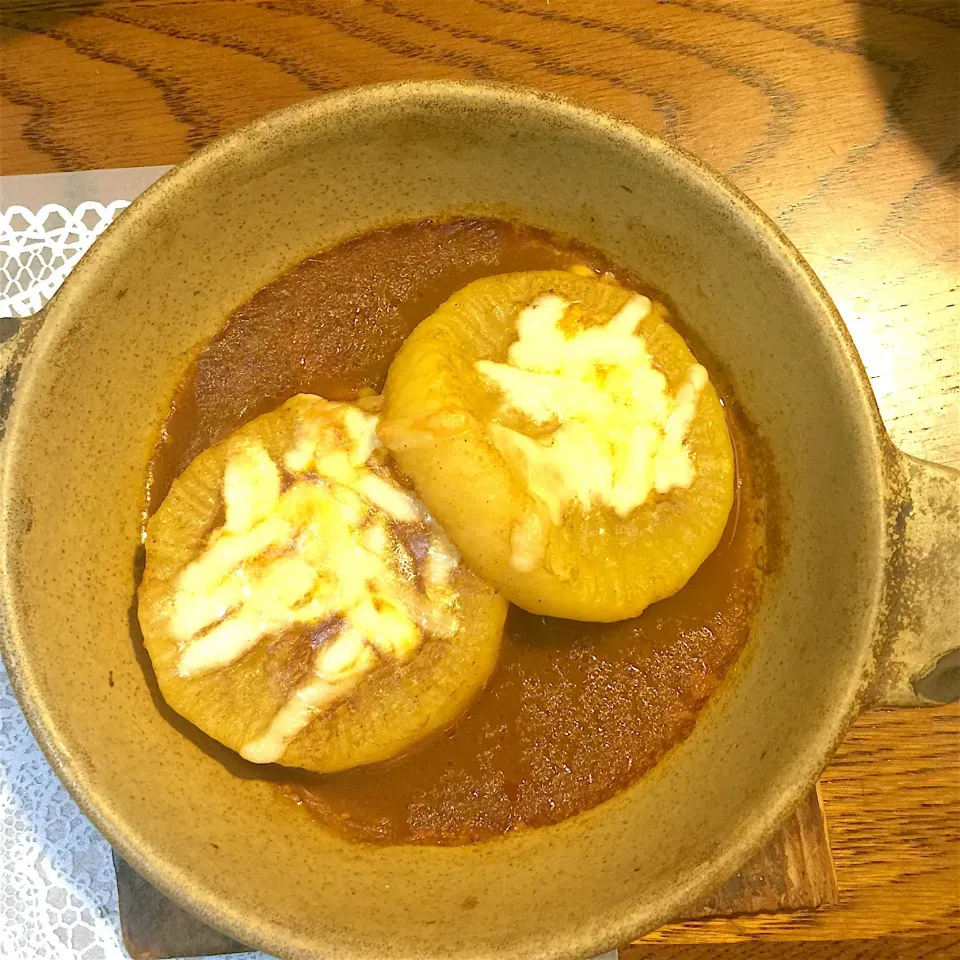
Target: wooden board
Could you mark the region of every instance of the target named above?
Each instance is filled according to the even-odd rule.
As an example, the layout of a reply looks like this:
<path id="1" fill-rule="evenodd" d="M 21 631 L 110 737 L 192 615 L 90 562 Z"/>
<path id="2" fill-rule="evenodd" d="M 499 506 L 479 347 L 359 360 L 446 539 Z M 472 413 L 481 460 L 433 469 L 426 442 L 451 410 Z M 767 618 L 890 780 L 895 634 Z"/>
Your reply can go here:
<path id="1" fill-rule="evenodd" d="M 783 228 L 820 275 L 852 332 L 894 441 L 911 454 L 960 466 L 957 178 L 960 167 L 958 50 L 960 11 L 952 0 L 604 0 L 374 0 L 366 3 L 254 0 L 4 0 L 0 14 L 0 172 L 7 174 L 177 162 L 211 138 L 275 108 L 343 86 L 399 79 L 449 77 L 513 82 L 576 98 L 678 143 L 728 175 Z M 692 942 L 872 938 L 890 935 L 891 951 L 907 936 L 922 935 L 938 951 L 960 928 L 960 705 L 925 711 L 879 711 L 862 717 L 822 779 L 841 903 L 817 912 L 706 919 L 662 929 L 644 945 L 680 944 L 683 959 L 728 957 L 711 946 L 696 954 Z M 874 938 L 866 955 L 885 956 Z"/>
<path id="2" fill-rule="evenodd" d="M 819 794 L 814 790 L 776 836 L 746 865 L 714 895 L 689 910 L 684 917 L 731 916 L 760 912 L 810 910 L 837 902 L 837 889 Z M 233 953 L 245 950 L 243 946 L 208 927 L 180 908 L 140 877 L 128 864 L 115 854 L 121 925 L 125 945 L 133 960 L 160 960 L 164 958 Z"/>
<path id="3" fill-rule="evenodd" d="M 706 917 L 739 917 L 743 915 L 788 911 L 811 910 L 837 903 L 838 891 L 819 790 L 815 789 L 805 799 L 801 806 L 759 853 L 714 894 L 685 912 L 683 919 Z"/>
<path id="4" fill-rule="evenodd" d="M 226 955 L 246 951 L 245 947 L 210 927 L 182 909 L 144 879 L 115 852 L 114 863 L 116 873 L 121 931 L 124 945 L 132 960 L 165 960 L 171 958 Z"/>

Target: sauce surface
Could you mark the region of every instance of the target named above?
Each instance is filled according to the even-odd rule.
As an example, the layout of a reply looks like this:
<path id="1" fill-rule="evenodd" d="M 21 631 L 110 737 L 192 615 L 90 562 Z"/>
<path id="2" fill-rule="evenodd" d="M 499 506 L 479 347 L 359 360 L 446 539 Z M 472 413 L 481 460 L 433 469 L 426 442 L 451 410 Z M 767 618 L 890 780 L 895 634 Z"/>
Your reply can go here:
<path id="1" fill-rule="evenodd" d="M 735 502 L 721 543 L 681 592 L 648 608 L 639 618 L 608 624 L 553 620 L 510 609 L 499 664 L 486 690 L 453 726 L 405 755 L 383 764 L 325 776 L 250 767 L 245 775 L 270 777 L 329 826 L 353 839 L 393 843 L 460 843 L 486 839 L 513 830 L 552 824 L 608 799 L 640 777 L 691 730 L 698 713 L 746 642 L 776 532 L 771 483 L 756 437 L 700 345 L 691 342 L 726 405 L 738 466 Z M 392 356 L 412 329 L 454 292 L 478 277 L 518 270 L 563 269 L 580 263 L 612 275 L 623 285 L 662 300 L 593 251 L 533 229 L 491 220 L 461 220 L 450 223 L 421 222 L 366 234 L 306 260 L 255 294 L 205 347 L 178 392 L 155 455 L 148 482 L 148 509 L 159 504 L 174 479 L 195 456 L 245 423 L 301 392 L 348 400 L 364 388 L 380 389 Z"/>

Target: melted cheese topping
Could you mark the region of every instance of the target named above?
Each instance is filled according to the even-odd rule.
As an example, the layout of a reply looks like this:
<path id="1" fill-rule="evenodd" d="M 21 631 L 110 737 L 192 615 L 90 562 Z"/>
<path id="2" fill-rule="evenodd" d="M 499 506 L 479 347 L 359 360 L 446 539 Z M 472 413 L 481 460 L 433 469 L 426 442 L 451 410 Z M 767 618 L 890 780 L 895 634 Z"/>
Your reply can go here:
<path id="1" fill-rule="evenodd" d="M 499 452 L 524 481 L 533 501 L 512 534 L 512 563 L 520 572 L 533 570 L 542 562 L 551 523 L 559 526 L 570 503 L 576 503 L 585 510 L 604 505 L 625 518 L 655 491 L 661 495 L 676 487 L 689 487 L 694 477 L 694 465 L 684 442 L 695 414 L 698 394 L 709 381 L 704 367 L 694 363 L 676 395 L 671 397 L 665 376 L 654 367 L 637 325 L 652 310 L 648 298 L 634 295 L 607 324 L 577 329 L 569 336 L 561 326 L 570 304 L 548 293 L 520 312 L 517 323 L 518 339 L 510 346 L 507 364 L 479 360 L 475 366 L 482 378 L 503 396 L 497 419 L 526 422 L 522 430 L 491 420 L 488 433 Z"/>
<path id="2" fill-rule="evenodd" d="M 377 417 L 348 404 L 317 402 L 297 424 L 293 446 L 281 456 L 282 467 L 293 480 L 285 489 L 280 467 L 257 440 L 234 445 L 225 464 L 223 495 L 226 521 L 210 538 L 201 554 L 180 573 L 171 605 L 170 629 L 179 646 L 177 669 L 181 676 L 192 677 L 233 664 L 265 638 L 299 624 L 336 618 L 342 626 L 315 654 L 312 673 L 275 715 L 261 735 L 243 747 L 241 754 L 252 762 L 275 762 L 315 715 L 349 693 L 384 658 L 403 660 L 416 652 L 426 634 L 449 637 L 457 627 L 455 594 L 450 584 L 460 559 L 420 502 L 377 465 Z M 419 587 L 415 559 L 394 528 L 396 522 L 421 525 L 423 545 Z"/>

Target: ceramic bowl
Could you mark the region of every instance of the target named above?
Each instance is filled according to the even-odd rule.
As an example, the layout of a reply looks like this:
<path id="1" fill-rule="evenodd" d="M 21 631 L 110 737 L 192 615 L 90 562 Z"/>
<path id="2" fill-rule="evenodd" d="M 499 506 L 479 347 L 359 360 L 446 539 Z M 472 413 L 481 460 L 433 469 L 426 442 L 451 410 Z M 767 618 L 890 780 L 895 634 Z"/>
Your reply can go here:
<path id="1" fill-rule="evenodd" d="M 284 110 L 224 137 L 169 173 L 129 208 L 81 261 L 38 322 L 28 323 L 5 347 L 10 393 L 0 465 L 0 560 L 5 618 L 4 657 L 29 722 L 54 768 L 86 813 L 131 864 L 172 898 L 232 937 L 285 958 L 556 958 L 594 955 L 648 931 L 721 884 L 771 835 L 812 785 L 852 720 L 870 702 L 917 702 L 950 694 L 930 668 L 956 644 L 956 616 L 946 584 L 956 582 L 957 474 L 904 456 L 890 444 L 852 341 L 819 281 L 778 229 L 736 190 L 695 159 L 625 124 L 552 97 L 514 89 L 446 83 L 409 83 L 347 91 Z M 396 222 L 464 214 L 503 216 L 580 239 L 669 294 L 685 321 L 729 374 L 739 400 L 768 443 L 781 486 L 785 550 L 780 570 L 768 585 L 747 649 L 692 733 L 647 776 L 607 803 L 559 824 L 476 845 L 447 848 L 356 846 L 325 830 L 266 781 L 238 777 L 170 722 L 154 700 L 135 642 L 137 562 L 146 467 L 176 386 L 199 350 L 235 307 L 297 260 L 351 236 Z"/>

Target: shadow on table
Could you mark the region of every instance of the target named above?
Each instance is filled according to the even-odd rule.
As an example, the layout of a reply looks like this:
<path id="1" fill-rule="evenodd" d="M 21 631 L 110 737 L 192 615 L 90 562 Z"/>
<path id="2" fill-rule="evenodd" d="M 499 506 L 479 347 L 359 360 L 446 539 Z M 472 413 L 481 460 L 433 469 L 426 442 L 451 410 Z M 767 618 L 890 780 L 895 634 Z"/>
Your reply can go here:
<path id="1" fill-rule="evenodd" d="M 103 0 L 73 0 L 59 4 L 52 4 L 50 0 L 0 0 L 0 45 L 15 42 L 20 32 L 26 32 L 43 34 L 64 21 L 93 13 L 103 2 Z"/>
<path id="2" fill-rule="evenodd" d="M 888 123 L 901 129 L 934 163 L 938 173 L 956 178 L 960 173 L 960 72 L 960 8 L 955 0 L 914 0 L 906 5 L 885 0 L 859 0 L 859 14 L 863 51 L 870 66 L 872 77 L 886 104 Z"/>

